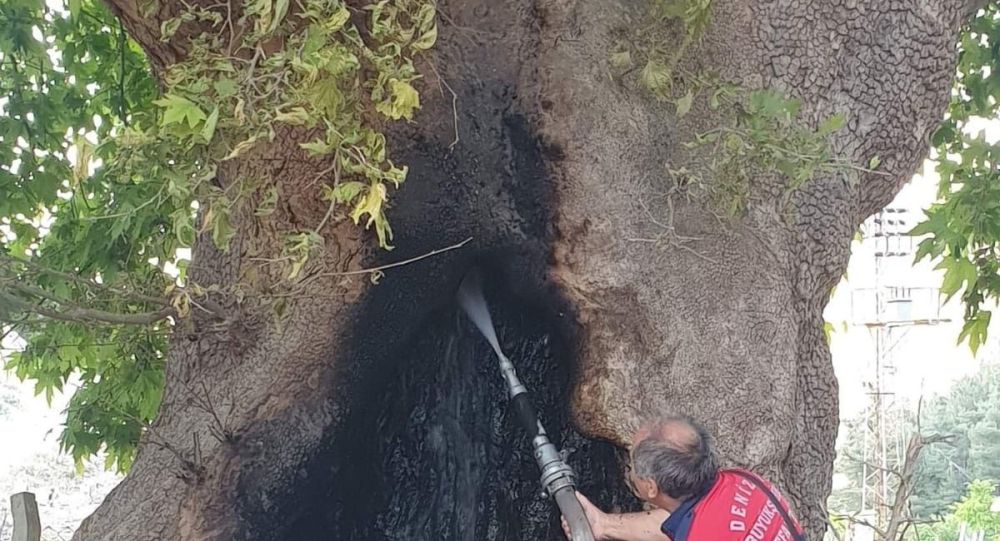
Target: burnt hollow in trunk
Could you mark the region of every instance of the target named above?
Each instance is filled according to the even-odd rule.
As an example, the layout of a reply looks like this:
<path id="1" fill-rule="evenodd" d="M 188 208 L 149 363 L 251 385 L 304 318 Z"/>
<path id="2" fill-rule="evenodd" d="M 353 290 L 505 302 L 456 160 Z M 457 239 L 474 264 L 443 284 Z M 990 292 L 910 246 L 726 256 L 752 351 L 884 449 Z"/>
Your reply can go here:
<path id="1" fill-rule="evenodd" d="M 394 352 L 388 370 L 373 370 L 360 385 L 353 413 L 335 439 L 338 444 L 318 460 L 309 476 L 326 481 L 307 483 L 315 493 L 295 499 L 306 503 L 282 539 L 402 540 L 563 540 L 554 503 L 540 495 L 539 473 L 531 455 L 530 443 L 509 412 L 506 393 L 495 356 L 487 344 L 452 301 L 433 312 L 405 345 Z M 569 453 L 569 461 L 579 475 L 579 488 L 603 507 L 634 509 L 637 503 L 622 482 L 620 467 L 621 451 L 610 444 L 588 439 L 577 433 L 569 423 L 568 400 L 573 362 L 569 349 L 542 315 L 547 310 L 521 302 L 496 289 L 488 293 L 504 350 L 517 367 L 554 442 Z"/>
<path id="2" fill-rule="evenodd" d="M 539 472 L 531 456 L 530 443 L 509 414 L 506 393 L 494 353 L 457 307 L 453 297 L 466 270 L 475 264 L 487 269 L 487 295 L 502 344 L 532 394 L 541 419 L 555 444 L 570 452 L 568 461 L 578 474 L 578 488 L 606 509 L 633 510 L 639 505 L 623 484 L 620 450 L 608 443 L 586 439 L 571 427 L 568 402 L 577 360 L 577 335 L 572 309 L 547 278 L 552 249 L 554 196 L 544 165 L 545 151 L 526 118 L 512 106 L 510 89 L 475 95 L 467 101 L 485 100 L 476 110 L 496 112 L 479 120 L 484 126 L 462 136 L 463 148 L 454 152 L 416 132 L 396 141 L 399 154 L 411 168 L 411 178 L 402 186 L 393 215 L 397 249 L 377 256 L 376 265 L 414 257 L 467 237 L 475 239 L 466 249 L 447 253 L 390 271 L 356 308 L 351 336 L 334 375 L 335 390 L 330 399 L 340 421 L 326 430 L 322 449 L 310 456 L 278 496 L 252 496 L 257 475 L 269 475 L 262 459 L 244 469 L 239 513 L 243 539 L 362 540 L 563 540 L 554 503 L 540 496 Z"/>

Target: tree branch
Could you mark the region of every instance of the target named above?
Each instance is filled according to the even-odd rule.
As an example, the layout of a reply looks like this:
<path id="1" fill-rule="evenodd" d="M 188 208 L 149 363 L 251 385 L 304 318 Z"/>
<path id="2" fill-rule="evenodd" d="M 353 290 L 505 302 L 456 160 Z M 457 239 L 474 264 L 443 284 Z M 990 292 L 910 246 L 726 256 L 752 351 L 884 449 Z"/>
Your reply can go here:
<path id="1" fill-rule="evenodd" d="M 884 532 L 877 527 L 876 525 L 872 524 L 866 520 L 858 518 L 854 515 L 833 515 L 837 517 L 845 520 L 852 524 L 862 525 L 869 528 L 880 538 L 884 537 Z"/>
<path id="2" fill-rule="evenodd" d="M 177 315 L 173 307 L 167 307 L 155 312 L 150 312 L 126 314 L 116 313 L 93 309 L 77 307 L 73 307 L 63 311 L 55 310 L 33 304 L 11 294 L 0 291 L 0 301 L 17 311 L 29 313 L 55 320 L 80 323 L 90 325 L 95 324 L 128 325 L 148 325 Z"/>
<path id="3" fill-rule="evenodd" d="M 4 265 L 19 264 L 23 265 L 34 271 L 56 277 L 94 289 L 142 302 L 169 308 L 170 304 L 167 299 L 152 296 L 108 286 L 77 275 L 55 270 L 26 259 L 19 258 L 8 254 L 0 254 L 0 266 Z"/>
<path id="4" fill-rule="evenodd" d="M 361 269 L 349 271 L 333 272 L 322 272 L 310 275 L 303 279 L 303 283 L 310 282 L 315 279 L 319 278 L 335 276 L 346 276 L 366 274 L 378 274 L 385 270 L 406 265 L 446 252 L 460 248 L 473 240 L 473 237 L 469 237 L 458 243 L 443 248 L 435 249 L 421 255 L 404 260 L 375 267 Z"/>
<path id="5" fill-rule="evenodd" d="M 888 541 L 895 541 L 903 538 L 908 527 L 915 519 L 907 515 L 909 507 L 909 501 L 915 487 L 915 480 L 918 466 L 922 452 L 928 446 L 944 442 L 950 442 L 954 437 L 935 434 L 926 436 L 918 432 L 912 435 L 906 449 L 902 470 L 898 475 L 900 480 L 894 495 L 894 501 L 890 508 L 891 512 L 884 539 Z"/>

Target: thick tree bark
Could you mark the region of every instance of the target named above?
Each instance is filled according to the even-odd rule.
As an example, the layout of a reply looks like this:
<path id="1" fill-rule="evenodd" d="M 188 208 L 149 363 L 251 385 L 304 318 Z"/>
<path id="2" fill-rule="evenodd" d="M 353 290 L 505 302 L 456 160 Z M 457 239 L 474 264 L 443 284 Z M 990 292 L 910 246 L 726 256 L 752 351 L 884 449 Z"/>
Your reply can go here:
<path id="1" fill-rule="evenodd" d="M 721 222 L 703 206 L 676 201 L 671 219 L 679 234 L 699 240 L 683 246 L 632 241 L 659 235 L 666 220 L 667 164 L 680 159 L 679 145 L 713 123 L 713 113 L 697 108 L 679 124 L 671 110 L 610 76 L 607 60 L 619 39 L 649 27 L 647 0 L 442 1 L 440 37 L 422 91 L 423 108 L 413 124 L 392 126 L 390 153 L 412 170 L 391 211 L 398 249 L 388 254 L 371 250 L 371 238 L 343 220 L 326 227 L 327 252 L 306 269 L 310 276 L 288 300 L 288 318 L 278 324 L 263 301 L 276 300 L 266 285 L 279 282 L 278 271 L 258 261 L 279 254 L 283 233 L 319 223 L 326 209 L 312 180 L 325 166 L 296 147 L 310 135 L 288 130 L 273 144 L 221 169 L 224 185 L 248 171 L 266 171 L 284 194 L 278 213 L 263 220 L 244 210 L 230 254 L 217 253 L 204 239 L 196 248 L 191 277 L 203 286 L 243 284 L 247 295 L 219 300 L 234 314 L 230 326 L 181 325 L 172 343 L 164 403 L 129 475 L 82 526 L 73 539 L 282 539 L 303 516 L 345 498 L 339 454 L 357 432 L 424 322 L 448 306 L 461 275 L 476 260 L 489 262 L 505 286 L 555 325 L 574 351 L 573 417 L 583 433 L 622 444 L 643 416 L 677 410 L 704 420 L 715 434 L 723 462 L 761 470 L 789 493 L 812 539 L 820 539 L 826 525 L 825 501 L 830 489 L 837 422 L 837 388 L 822 330 L 822 312 L 831 288 L 845 270 L 851 237 L 863 218 L 886 204 L 926 156 L 928 136 L 940 118 L 950 90 L 957 32 L 970 4 L 962 0 L 755 0 L 716 0 L 712 27 L 685 56 L 686 70 L 715 73 L 751 88 L 775 88 L 801 98 L 809 122 L 845 112 L 850 123 L 832 142 L 841 159 L 864 166 L 876 154 L 883 165 L 854 183 L 843 174 L 817 178 L 795 193 L 790 219 L 768 174 L 756 179 L 748 217 Z M 117 13 L 162 65 L 176 60 L 185 48 L 152 40 L 158 26 L 126 15 L 139 12 L 131 1 L 112 0 Z M 471 237 L 468 247 L 387 272 L 379 286 L 342 272 L 414 256 Z M 319 486 L 331 501 L 310 501 L 309 491 Z M 655 39 L 676 41 L 676 36 L 654 26 Z"/>

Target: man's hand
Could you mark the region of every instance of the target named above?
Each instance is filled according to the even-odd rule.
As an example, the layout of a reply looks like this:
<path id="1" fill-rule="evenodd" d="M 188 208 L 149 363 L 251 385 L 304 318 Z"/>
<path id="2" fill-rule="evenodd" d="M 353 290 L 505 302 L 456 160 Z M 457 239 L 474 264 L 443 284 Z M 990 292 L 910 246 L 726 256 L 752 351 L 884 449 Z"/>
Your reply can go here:
<path id="1" fill-rule="evenodd" d="M 660 530 L 661 525 L 669 515 L 664 509 L 621 514 L 612 514 L 604 513 L 581 494 L 577 491 L 576 495 L 591 526 L 595 541 L 669 541 L 669 537 Z M 562 525 L 565 535 L 572 541 L 571 532 L 563 516 Z"/>
<path id="2" fill-rule="evenodd" d="M 609 539 L 606 535 L 605 530 L 605 526 L 607 519 L 607 515 L 594 505 L 584 496 L 576 491 L 576 496 L 580 503 L 590 524 L 595 541 L 605 541 Z M 567 539 L 572 540 L 572 535 L 568 524 L 564 516 L 562 519 L 562 526 Z"/>

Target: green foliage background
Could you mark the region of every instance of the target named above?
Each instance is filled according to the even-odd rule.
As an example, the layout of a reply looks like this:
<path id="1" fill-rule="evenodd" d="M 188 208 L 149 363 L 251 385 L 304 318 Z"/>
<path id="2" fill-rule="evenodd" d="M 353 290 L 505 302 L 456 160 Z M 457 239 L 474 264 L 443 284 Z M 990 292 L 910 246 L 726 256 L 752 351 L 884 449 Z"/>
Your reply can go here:
<path id="1" fill-rule="evenodd" d="M 996 484 L 989 481 L 977 480 L 970 483 L 967 490 L 961 500 L 952 505 L 948 514 L 939 522 L 932 524 L 924 530 L 919 533 L 926 538 L 928 533 L 936 539 L 947 540 L 960 539 L 962 525 L 964 524 L 969 532 L 983 532 L 985 541 L 1000 541 L 1000 513 L 991 510 L 994 501 L 997 488 Z"/>
<path id="2" fill-rule="evenodd" d="M 945 394 L 927 401 L 922 408 L 921 429 L 926 434 L 955 435 L 953 445 L 938 444 L 926 447 L 922 454 L 910 507 L 915 516 L 924 519 L 941 519 L 947 517 L 975 480 L 1000 484 L 1000 374 L 1000 363 L 982 366 L 981 371 L 960 380 Z M 848 477 L 848 486 L 832 493 L 829 503 L 832 512 L 848 515 L 859 511 L 862 468 L 864 427 L 862 418 L 847 424 L 846 439 L 839 450 L 835 471 Z M 908 415 L 901 419 L 902 427 L 888 427 L 890 432 L 912 433 L 917 428 L 914 416 Z M 888 453 L 891 468 L 898 468 L 891 458 L 904 453 L 905 448 L 896 449 L 907 442 L 890 442 Z"/>

